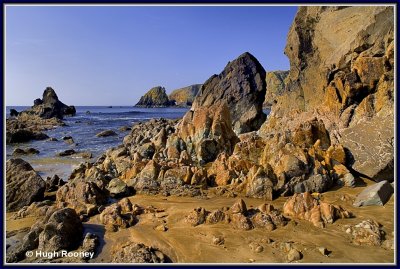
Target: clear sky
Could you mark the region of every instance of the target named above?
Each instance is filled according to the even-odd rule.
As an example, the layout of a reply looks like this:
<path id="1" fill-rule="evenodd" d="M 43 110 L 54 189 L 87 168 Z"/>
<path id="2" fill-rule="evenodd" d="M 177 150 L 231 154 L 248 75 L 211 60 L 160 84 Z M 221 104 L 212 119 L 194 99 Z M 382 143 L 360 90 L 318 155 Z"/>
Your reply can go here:
<path id="1" fill-rule="evenodd" d="M 289 61 L 283 53 L 289 28 L 294 18 L 297 8 L 293 6 L 279 7 L 271 6 L 253 7 L 216 6 L 212 7 L 118 6 L 7 6 L 6 11 L 6 105 L 32 105 L 34 99 L 41 97 L 43 91 L 48 85 L 55 89 L 61 101 L 70 105 L 134 105 L 145 92 L 156 85 L 164 86 L 169 94 L 174 89 L 198 83 L 202 83 L 212 75 L 220 73 L 228 62 L 233 60 L 245 51 L 249 51 L 257 58 L 267 71 L 289 69 Z"/>

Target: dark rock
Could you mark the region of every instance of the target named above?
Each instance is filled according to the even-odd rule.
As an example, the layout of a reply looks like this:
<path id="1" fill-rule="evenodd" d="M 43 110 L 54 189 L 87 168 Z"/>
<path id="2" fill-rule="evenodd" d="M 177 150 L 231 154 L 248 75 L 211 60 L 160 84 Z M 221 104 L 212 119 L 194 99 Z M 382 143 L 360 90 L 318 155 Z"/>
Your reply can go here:
<path id="1" fill-rule="evenodd" d="M 25 150 L 20 148 L 16 148 L 13 152 L 12 154 L 15 155 L 20 155 L 35 154 L 39 154 L 40 152 L 40 151 L 34 148 L 29 148 Z"/>
<path id="2" fill-rule="evenodd" d="M 101 132 L 95 135 L 98 137 L 102 137 L 115 136 L 118 134 L 116 133 L 112 130 L 106 130 Z"/>
<path id="3" fill-rule="evenodd" d="M 57 153 L 57 156 L 63 157 L 64 156 L 68 156 L 72 155 L 76 153 L 76 151 L 72 149 L 70 149 Z"/>
<path id="4" fill-rule="evenodd" d="M 45 224 L 42 231 L 39 236 L 39 242 L 38 249 L 47 252 L 63 250 L 71 250 L 77 248 L 80 244 L 82 237 L 83 227 L 79 217 L 73 209 L 67 208 L 57 210 L 53 213 Z"/>
<path id="5" fill-rule="evenodd" d="M 16 117 L 20 114 L 19 113 L 18 111 L 14 109 L 10 109 L 10 116 L 12 117 Z"/>
<path id="6" fill-rule="evenodd" d="M 360 207 L 360 206 L 377 205 L 383 205 L 389 200 L 391 196 L 394 192 L 394 190 L 391 184 L 387 181 L 382 181 L 380 182 L 365 188 L 356 198 L 354 204 L 353 202 L 353 206 Z"/>
<path id="7" fill-rule="evenodd" d="M 17 130 L 11 130 L 6 132 L 6 142 L 9 143 L 19 143 L 28 142 L 32 140 L 44 140 L 50 137 L 47 136 L 47 135 L 41 132 L 37 132 L 25 129 L 19 129 Z"/>
<path id="8" fill-rule="evenodd" d="M 143 96 L 141 97 L 139 101 L 135 106 L 138 107 L 166 107 L 172 105 L 172 104 L 169 100 L 164 88 L 160 86 L 151 89 Z"/>
<path id="9" fill-rule="evenodd" d="M 29 205 L 33 202 L 43 200 L 44 196 L 45 187 L 45 183 L 43 179 L 38 175 L 30 165 L 30 164 L 21 159 L 9 159 L 6 164 L 6 207 L 7 211 L 13 211 L 21 209 L 24 206 Z"/>
<path id="10" fill-rule="evenodd" d="M 193 102 L 192 111 L 196 111 L 200 107 L 208 107 L 215 104 L 217 105 L 226 104 L 229 108 L 233 127 L 236 133 L 243 133 L 258 130 L 267 117 L 262 111 L 262 105 L 266 94 L 265 70 L 254 56 L 246 52 L 233 61 L 228 63 L 224 70 L 218 75 L 214 75 L 203 84 L 200 91 Z"/>
<path id="11" fill-rule="evenodd" d="M 52 192 L 57 190 L 62 186 L 66 184 L 66 182 L 62 180 L 62 179 L 57 176 L 59 175 L 54 175 L 52 178 L 48 177 L 46 181 L 46 192 Z"/>

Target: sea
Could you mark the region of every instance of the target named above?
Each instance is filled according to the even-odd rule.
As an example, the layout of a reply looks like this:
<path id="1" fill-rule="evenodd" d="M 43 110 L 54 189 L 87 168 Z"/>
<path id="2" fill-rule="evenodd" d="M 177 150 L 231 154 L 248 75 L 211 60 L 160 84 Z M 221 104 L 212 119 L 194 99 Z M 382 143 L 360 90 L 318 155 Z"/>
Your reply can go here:
<path id="1" fill-rule="evenodd" d="M 20 148 L 24 149 L 32 147 L 40 151 L 40 153 L 35 155 L 23 155 L 17 156 L 30 163 L 35 170 L 45 179 L 56 174 L 66 181 L 73 169 L 78 166 L 81 162 L 88 161 L 77 155 L 62 157 L 56 157 L 57 153 L 69 149 L 73 149 L 78 152 L 91 152 L 93 156 L 90 161 L 96 160 L 103 152 L 112 147 L 122 144 L 123 138 L 131 132 L 129 131 L 120 131 L 119 128 L 125 126 L 131 127 L 135 123 L 155 118 L 177 119 L 182 118 L 189 108 L 138 108 L 130 106 L 76 106 L 77 114 L 72 117 L 65 117 L 63 121 L 68 125 L 44 131 L 49 137 L 58 139 L 58 141 L 33 141 L 25 143 L 6 145 L 6 159 L 15 158 L 12 154 L 16 148 Z M 96 137 L 96 134 L 105 130 L 113 130 L 118 134 L 117 136 L 101 137 Z M 28 106 L 6 106 L 6 116 L 9 117 L 9 112 L 11 108 L 21 111 L 28 109 Z M 71 136 L 76 144 L 69 145 L 61 139 L 65 136 Z"/>

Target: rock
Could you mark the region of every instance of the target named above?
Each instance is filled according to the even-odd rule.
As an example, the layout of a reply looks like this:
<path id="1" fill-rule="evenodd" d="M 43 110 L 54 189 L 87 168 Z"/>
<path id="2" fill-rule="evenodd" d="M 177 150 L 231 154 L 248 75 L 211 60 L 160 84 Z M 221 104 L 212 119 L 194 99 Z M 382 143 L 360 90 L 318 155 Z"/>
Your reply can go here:
<path id="1" fill-rule="evenodd" d="M 76 151 L 72 149 L 70 149 L 57 153 L 56 157 L 57 156 L 59 156 L 60 157 L 73 155 L 77 152 Z"/>
<path id="2" fill-rule="evenodd" d="M 231 223 L 235 229 L 248 230 L 252 229 L 253 227 L 253 225 L 249 218 L 247 218 L 244 214 L 240 213 L 235 213 L 231 215 Z"/>
<path id="3" fill-rule="evenodd" d="M 221 236 L 213 236 L 212 241 L 213 244 L 216 245 L 223 245 L 225 243 L 225 239 Z"/>
<path id="4" fill-rule="evenodd" d="M 319 247 L 317 248 L 318 252 L 319 252 L 324 256 L 328 256 L 329 252 L 325 247 Z"/>
<path id="5" fill-rule="evenodd" d="M 39 154 L 40 152 L 40 151 L 34 148 L 29 148 L 25 150 L 20 148 L 16 148 L 13 152 L 12 155 L 22 155 L 35 154 Z"/>
<path id="6" fill-rule="evenodd" d="M 172 104 L 169 100 L 164 87 L 158 86 L 149 90 L 145 95 L 141 97 L 139 101 L 135 106 L 138 107 L 167 107 L 171 105 Z"/>
<path id="7" fill-rule="evenodd" d="M 44 140 L 49 138 L 45 133 L 22 129 L 7 131 L 9 130 L 7 127 L 6 137 L 6 141 L 8 144 L 13 143 L 21 143 L 28 142 L 32 140 Z"/>
<path id="8" fill-rule="evenodd" d="M 380 226 L 376 221 L 370 220 L 366 220 L 354 226 L 350 226 L 348 229 L 350 234 L 352 238 L 352 242 L 357 245 L 359 245 L 380 246 L 382 242 L 384 233 L 381 231 Z"/>
<path id="9" fill-rule="evenodd" d="M 213 105 L 218 106 L 223 104 L 227 105 L 231 116 L 233 128 L 237 134 L 258 130 L 261 125 L 265 120 L 266 116 L 262 111 L 262 105 L 265 97 L 266 89 L 265 76 L 266 74 L 264 69 L 254 56 L 246 52 L 233 61 L 228 63 L 220 75 L 214 75 L 207 80 L 202 86 L 198 94 L 194 100 L 190 114 L 200 108 L 207 108 Z"/>
<path id="10" fill-rule="evenodd" d="M 261 253 L 264 249 L 265 248 L 261 245 L 257 243 L 253 242 L 249 244 L 249 246 L 252 251 L 252 252 L 257 253 Z"/>
<path id="11" fill-rule="evenodd" d="M 265 99 L 263 105 L 264 108 L 268 108 L 272 106 L 276 101 L 277 103 L 276 98 L 284 93 L 285 89 L 285 81 L 289 73 L 289 71 L 273 71 L 271 72 L 267 72 L 266 75 L 266 94 Z"/>
<path id="12" fill-rule="evenodd" d="M 14 214 L 13 218 L 17 219 L 22 218 L 24 218 L 28 216 L 35 217 L 41 217 L 46 216 L 47 212 L 51 212 L 55 210 L 55 208 L 52 201 L 48 200 L 43 200 L 45 201 L 37 202 L 33 202 L 31 205 L 22 207 L 18 212 Z"/>
<path id="13" fill-rule="evenodd" d="M 184 107 L 191 106 L 200 89 L 202 85 L 203 84 L 195 84 L 186 87 L 174 90 L 169 96 L 170 103 L 174 103 L 175 106 Z"/>
<path id="14" fill-rule="evenodd" d="M 118 178 L 113 178 L 109 183 L 107 188 L 110 193 L 111 196 L 116 198 L 120 197 L 124 197 L 129 195 L 130 193 L 130 191 L 126 183 L 120 179 Z"/>
<path id="15" fill-rule="evenodd" d="M 380 182 L 375 184 L 367 187 L 357 196 L 354 203 L 353 202 L 353 206 L 358 207 L 362 206 L 375 205 L 379 205 L 383 206 L 390 198 L 391 196 L 394 192 L 394 190 L 391 184 L 387 181 L 382 181 Z"/>
<path id="16" fill-rule="evenodd" d="M 209 213 L 206 219 L 206 223 L 209 224 L 215 224 L 221 222 L 226 221 L 226 216 L 224 212 L 218 209 Z"/>
<path id="17" fill-rule="evenodd" d="M 297 250 L 293 248 L 292 248 L 287 255 L 287 260 L 290 262 L 297 261 L 301 259 L 302 257 L 301 253 Z"/>
<path id="18" fill-rule="evenodd" d="M 69 208 L 63 208 L 65 209 L 60 209 L 54 212 L 50 217 L 43 228 L 43 230 L 39 236 L 39 241 L 38 250 L 47 252 L 63 250 L 71 250 L 76 248 L 80 243 L 82 239 L 83 226 L 78 216 L 74 210 Z"/>
<path id="19" fill-rule="evenodd" d="M 58 190 L 56 194 L 56 201 L 59 206 L 68 207 L 73 208 L 79 215 L 84 214 L 91 216 L 97 213 L 97 208 L 101 205 L 106 203 L 108 199 L 108 191 L 104 188 L 104 184 L 101 180 L 76 178 L 71 180 L 66 184 L 60 188 Z"/>
<path id="20" fill-rule="evenodd" d="M 19 113 L 18 111 L 14 109 L 10 109 L 10 117 L 16 117 L 20 114 Z"/>
<path id="21" fill-rule="evenodd" d="M 297 194 L 294 195 L 286 201 L 283 207 L 283 212 L 285 216 L 293 217 L 294 218 L 307 220 L 311 222 L 314 226 L 322 228 L 328 223 L 333 223 L 336 219 L 341 218 L 348 218 L 352 216 L 352 214 L 341 207 L 323 202 L 316 199 L 308 192 Z"/>
<path id="22" fill-rule="evenodd" d="M 95 135 L 98 137 L 102 137 L 115 136 L 118 134 L 116 133 L 112 130 L 106 130 L 101 132 Z"/>
<path id="23" fill-rule="evenodd" d="M 51 87 L 47 87 L 43 93 L 43 99 L 35 99 L 34 105 L 31 109 L 26 111 L 22 111 L 21 114 L 25 113 L 27 114 L 36 115 L 40 117 L 40 118 L 49 119 L 54 117 L 62 120 L 64 116 L 73 116 L 76 114 L 76 110 L 74 106 L 68 106 L 63 103 L 59 100 L 57 95 Z"/>
<path id="24" fill-rule="evenodd" d="M 203 208 L 200 207 L 195 209 L 187 216 L 186 215 L 185 221 L 193 226 L 196 226 L 205 223 L 207 216 L 210 213 Z"/>
<path id="25" fill-rule="evenodd" d="M 52 192 L 57 190 L 62 186 L 66 184 L 66 182 L 64 181 L 56 175 L 55 174 L 52 178 L 48 177 L 46 181 L 46 192 Z"/>
<path id="26" fill-rule="evenodd" d="M 137 221 L 136 216 L 130 211 L 125 210 L 123 209 L 127 209 L 122 207 L 120 203 L 117 203 L 112 205 L 108 206 L 101 212 L 100 217 L 100 222 L 104 225 L 105 225 L 106 230 L 113 232 L 115 232 L 119 230 L 120 229 L 128 228 L 134 225 Z"/>
<path id="27" fill-rule="evenodd" d="M 230 208 L 230 210 L 233 214 L 238 213 L 246 214 L 247 212 L 247 208 L 245 202 L 241 199 L 240 199 L 236 201 L 234 205 Z"/>
<path id="28" fill-rule="evenodd" d="M 343 146 L 349 149 L 354 160 L 353 169 L 362 174 L 378 182 L 383 180 L 394 181 L 394 123 L 392 115 L 383 115 L 381 116 L 377 116 L 367 122 L 362 122 L 345 130 L 342 135 L 341 142 Z"/>
<path id="29" fill-rule="evenodd" d="M 82 245 L 82 249 L 84 252 L 91 253 L 96 253 L 97 247 L 98 247 L 100 243 L 99 241 L 99 237 L 95 234 L 90 233 L 86 233 Z M 88 260 L 91 257 L 87 257 Z"/>
<path id="30" fill-rule="evenodd" d="M 115 263 L 164 263 L 169 261 L 168 257 L 157 249 L 140 244 L 129 242 L 121 246 L 117 246 L 112 252 L 112 262 Z"/>
<path id="31" fill-rule="evenodd" d="M 20 209 L 24 206 L 29 205 L 33 202 L 43 200 L 44 196 L 45 188 L 45 183 L 43 179 L 37 174 L 30 164 L 21 159 L 9 159 L 6 163 L 6 211 L 15 211 Z"/>
<path id="32" fill-rule="evenodd" d="M 131 127 L 127 126 L 123 126 L 118 129 L 122 132 L 129 131 L 131 130 Z"/>
<path id="33" fill-rule="evenodd" d="M 152 159 L 153 156 L 155 152 L 155 147 L 153 143 L 149 142 L 150 143 L 146 143 L 139 147 L 138 152 L 140 155 L 141 156 L 147 159 Z"/>
<path id="34" fill-rule="evenodd" d="M 232 153 L 235 145 L 238 139 L 233 131 L 228 107 L 224 105 L 212 105 L 209 107 L 200 107 L 194 111 L 187 112 L 177 128 L 178 135 L 185 143 L 188 154 L 196 156 L 199 161 L 203 163 L 214 161 L 220 152 Z M 171 143 L 169 138 L 167 144 Z M 179 158 L 178 153 L 175 157 Z"/>

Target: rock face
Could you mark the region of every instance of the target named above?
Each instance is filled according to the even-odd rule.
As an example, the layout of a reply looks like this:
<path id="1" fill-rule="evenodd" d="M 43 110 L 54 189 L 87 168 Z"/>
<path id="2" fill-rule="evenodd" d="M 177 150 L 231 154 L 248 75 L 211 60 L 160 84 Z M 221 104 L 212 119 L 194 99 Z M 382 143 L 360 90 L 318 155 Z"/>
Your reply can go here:
<path id="1" fill-rule="evenodd" d="M 141 97 L 139 101 L 135 106 L 138 107 L 166 107 L 171 105 L 171 103 L 169 100 L 164 87 L 158 86 L 149 90 L 145 95 Z"/>
<path id="2" fill-rule="evenodd" d="M 44 119 L 49 119 L 54 117 L 60 119 L 67 115 L 72 116 L 76 114 L 76 110 L 74 106 L 70 106 L 66 105 L 59 100 L 57 95 L 52 87 L 47 87 L 44 92 L 42 99 L 35 99 L 34 104 L 30 110 L 19 112 L 22 114 L 26 113 L 32 115 L 36 115 Z"/>
<path id="3" fill-rule="evenodd" d="M 348 167 L 376 181 L 385 180 L 392 181 L 394 176 L 393 162 L 394 156 L 394 44 L 394 7 L 377 7 L 300 7 L 288 35 L 285 53 L 290 61 L 290 71 L 286 81 L 286 89 L 284 94 L 277 97 L 277 103 L 272 106 L 272 110 L 268 121 L 260 132 L 269 135 L 277 129 L 288 130 L 296 122 L 308 120 L 314 116 L 323 121 L 333 144 L 342 144 L 348 151 Z"/>
<path id="4" fill-rule="evenodd" d="M 32 202 L 39 201 L 43 200 L 44 196 L 45 188 L 45 182 L 35 171 L 30 165 L 30 164 L 21 159 L 11 159 L 6 162 L 6 207 L 7 211 L 15 211 L 20 209 L 24 206 L 30 205 Z"/>
<path id="5" fill-rule="evenodd" d="M 273 71 L 271 72 L 267 72 L 266 75 L 266 94 L 265 99 L 263 105 L 264 108 L 269 108 L 278 101 L 276 101 L 276 100 L 278 96 L 284 95 L 283 94 L 285 90 L 285 82 L 287 77 L 289 73 L 289 71 Z"/>
<path id="6" fill-rule="evenodd" d="M 200 89 L 202 85 L 203 84 L 195 84 L 193 85 L 174 90 L 169 96 L 169 98 L 170 102 L 176 106 L 183 107 L 191 106 Z"/>
<path id="7" fill-rule="evenodd" d="M 265 96 L 266 89 L 265 76 L 265 70 L 254 56 L 246 52 L 233 61 L 228 63 L 224 70 L 218 75 L 213 75 L 204 83 L 194 101 L 191 111 L 195 111 L 200 108 L 209 107 L 212 105 L 220 105 L 224 104 L 228 106 L 231 116 L 232 124 L 235 132 L 239 134 L 256 130 L 260 127 L 267 117 L 262 111 L 262 106 Z"/>

